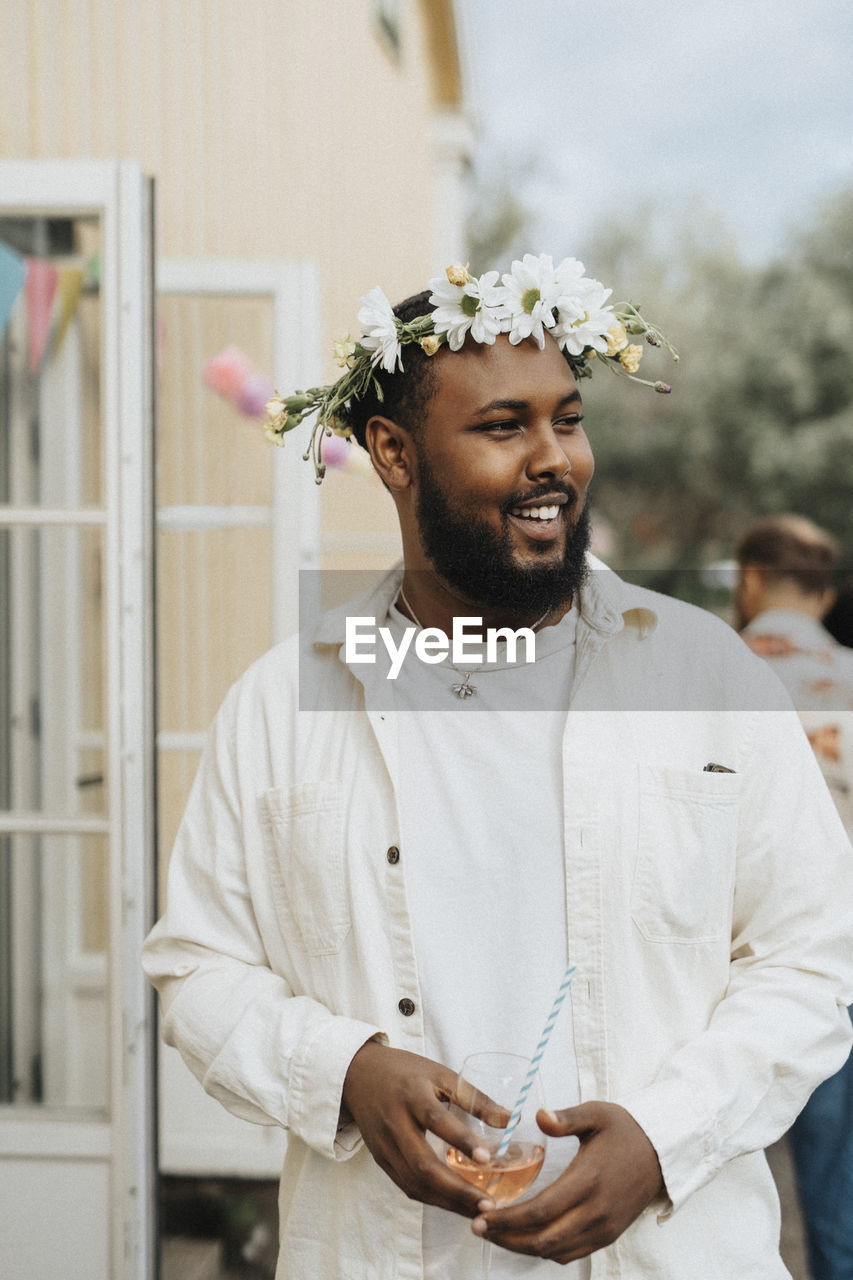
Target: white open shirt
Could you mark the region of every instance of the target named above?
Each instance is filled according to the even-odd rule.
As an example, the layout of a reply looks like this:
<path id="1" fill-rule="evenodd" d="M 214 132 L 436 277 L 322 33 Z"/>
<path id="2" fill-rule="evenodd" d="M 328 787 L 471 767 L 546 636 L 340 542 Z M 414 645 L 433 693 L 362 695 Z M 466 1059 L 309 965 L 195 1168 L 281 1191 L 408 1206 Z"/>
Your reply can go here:
<path id="1" fill-rule="evenodd" d="M 569 956 L 583 977 L 570 991 L 581 1098 L 617 1101 L 636 1117 L 658 1152 L 667 1190 L 613 1245 L 591 1256 L 592 1280 L 653 1274 L 661 1280 L 777 1280 L 787 1274 L 778 1254 L 779 1206 L 762 1151 L 788 1127 L 813 1087 L 843 1064 L 852 1037 L 846 1006 L 853 998 L 853 856 L 798 720 L 780 706 L 778 681 L 724 624 L 692 608 L 628 585 L 605 570 L 594 572 L 580 599 L 574 690 L 561 746 Z M 167 911 L 145 944 L 145 968 L 161 994 L 164 1032 L 212 1094 L 238 1116 L 287 1128 L 289 1138 L 282 1178 L 280 1280 L 422 1280 L 422 1206 L 399 1192 L 374 1162 L 353 1125 L 338 1130 L 342 1083 L 353 1054 L 371 1036 L 420 1054 L 427 1046 L 397 798 L 401 781 L 398 727 L 379 666 L 352 672 L 341 660 L 346 608 L 324 618 L 312 636 L 287 642 L 256 663 L 232 689 L 215 721 L 170 864 Z M 383 618 L 398 590 L 399 575 L 391 574 L 356 609 Z M 299 709 L 299 663 L 304 692 L 316 709 Z M 735 772 L 703 772 L 711 761 Z"/>

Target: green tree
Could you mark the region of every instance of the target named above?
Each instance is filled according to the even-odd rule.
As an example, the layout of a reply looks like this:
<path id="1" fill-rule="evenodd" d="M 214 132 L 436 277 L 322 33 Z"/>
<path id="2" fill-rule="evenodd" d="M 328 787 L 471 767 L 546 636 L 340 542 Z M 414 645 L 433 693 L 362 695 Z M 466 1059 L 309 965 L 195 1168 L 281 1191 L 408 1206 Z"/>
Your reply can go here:
<path id="1" fill-rule="evenodd" d="M 471 271 L 475 276 L 492 269 L 506 271 L 511 260 L 529 251 L 531 231 L 535 219 L 528 194 L 532 186 L 542 182 L 539 159 L 528 159 L 522 161 L 509 156 L 494 157 L 487 171 L 475 170 L 470 195 L 466 230 L 467 252 Z"/>
<path id="2" fill-rule="evenodd" d="M 583 387 L 587 425 L 598 462 L 592 497 L 599 527 L 608 527 L 613 542 L 606 555 L 615 568 L 661 590 L 703 602 L 713 602 L 700 569 L 730 556 L 741 529 L 758 515 L 792 509 L 811 517 L 841 539 L 848 573 L 853 571 L 853 359 L 853 190 L 829 201 L 772 263 L 749 267 L 740 257 L 735 239 L 712 208 L 697 207 L 679 221 L 651 205 L 602 227 L 584 258 L 590 273 L 616 287 L 616 301 L 633 301 L 674 340 L 682 359 L 673 367 L 663 352 L 646 348 L 640 375 L 672 383 L 672 396 L 661 396 L 600 369 Z M 520 195 L 526 184 L 518 174 L 479 185 L 470 220 L 472 271 L 502 265 L 524 248 L 535 219 Z M 632 293 L 619 293 L 624 280 Z"/>
<path id="3" fill-rule="evenodd" d="M 665 399 L 599 376 L 587 391 L 587 415 L 599 465 L 594 501 L 615 535 L 614 562 L 661 589 L 690 598 L 702 598 L 706 591 L 696 570 L 730 554 L 740 529 L 758 514 L 793 509 L 809 515 L 840 537 L 849 563 L 853 563 L 853 525 L 850 518 L 853 435 L 853 192 L 828 206 L 782 258 L 763 268 L 746 268 L 724 230 L 707 217 L 672 235 L 664 256 L 651 235 L 651 210 L 633 231 L 606 230 L 594 256 L 596 273 L 606 279 L 631 279 L 643 295 L 631 297 L 673 338 L 683 357 L 672 374 L 673 394 Z M 664 377 L 659 353 L 648 352 L 643 372 Z"/>

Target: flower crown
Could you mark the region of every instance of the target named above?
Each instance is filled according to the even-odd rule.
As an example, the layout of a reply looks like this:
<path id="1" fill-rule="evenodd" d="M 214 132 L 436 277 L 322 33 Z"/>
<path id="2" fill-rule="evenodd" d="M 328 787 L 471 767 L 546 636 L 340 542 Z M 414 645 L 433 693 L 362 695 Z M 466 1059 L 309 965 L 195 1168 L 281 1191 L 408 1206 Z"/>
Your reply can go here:
<path id="1" fill-rule="evenodd" d="M 351 406 L 372 391 L 380 403 L 384 396 L 377 369 L 390 374 L 403 369 L 403 347 L 416 343 L 430 357 L 444 345 L 458 352 L 467 338 L 490 345 L 503 332 L 514 346 L 530 338 L 543 350 L 546 330 L 553 336 L 577 378 L 592 376 L 592 362 L 598 360 L 614 371 L 666 395 L 671 389 L 668 384 L 636 377 L 644 347 L 628 342 L 629 335 L 642 337 L 652 346 L 664 346 L 676 362 L 679 356 L 664 335 L 644 319 L 634 304 L 607 304 L 612 291 L 584 274 L 584 265 L 575 258 L 566 258 L 555 267 L 550 256 L 527 254 L 500 278 L 496 270 L 472 277 L 464 266 L 449 266 L 444 276 L 429 280 L 431 312 L 407 322 L 399 319 L 379 286 L 362 298 L 358 318 L 364 334 L 356 342 L 348 335 L 334 343 L 335 359 L 345 372 L 332 384 L 283 397 L 277 393 L 267 404 L 266 437 L 281 446 L 285 435 L 310 416 L 317 414 L 305 458 L 313 458 L 317 484 L 326 473 L 321 451 L 323 435 L 352 436 Z"/>

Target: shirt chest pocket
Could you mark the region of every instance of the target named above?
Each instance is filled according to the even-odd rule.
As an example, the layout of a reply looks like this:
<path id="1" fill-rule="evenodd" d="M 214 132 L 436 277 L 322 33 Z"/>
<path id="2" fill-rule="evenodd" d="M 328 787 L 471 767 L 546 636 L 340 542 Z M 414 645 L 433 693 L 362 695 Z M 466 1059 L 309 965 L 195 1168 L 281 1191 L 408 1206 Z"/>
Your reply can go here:
<path id="1" fill-rule="evenodd" d="M 735 774 L 691 772 L 646 766 L 640 770 L 639 793 L 638 847 L 631 901 L 632 917 L 641 934 L 649 941 L 694 943 L 716 941 L 729 934 L 737 844 L 739 779 Z"/>
<path id="2" fill-rule="evenodd" d="M 346 878 L 345 812 L 342 797 L 333 782 L 307 783 L 267 792 L 262 798 L 263 823 L 274 903 L 286 941 L 311 957 L 338 953 L 351 927 L 351 917 Z"/>

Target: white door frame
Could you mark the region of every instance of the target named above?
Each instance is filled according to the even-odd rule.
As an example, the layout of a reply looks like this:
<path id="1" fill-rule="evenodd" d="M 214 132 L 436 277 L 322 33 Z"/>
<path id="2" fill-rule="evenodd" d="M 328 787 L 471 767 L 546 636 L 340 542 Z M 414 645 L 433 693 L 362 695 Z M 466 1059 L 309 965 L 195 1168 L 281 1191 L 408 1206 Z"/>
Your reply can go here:
<path id="1" fill-rule="evenodd" d="M 154 831 L 153 564 L 152 365 L 152 224 L 150 183 L 135 163 L 108 161 L 0 161 L 0 211 L 6 216 L 97 216 L 100 220 L 102 346 L 101 354 L 105 463 L 103 505 L 96 508 L 0 507 L 0 527 L 90 525 L 105 530 L 104 615 L 106 656 L 106 761 L 110 804 L 103 818 L 58 813 L 7 811 L 0 814 L 0 833 L 107 835 L 109 851 L 109 1109 L 107 1117 L 64 1114 L 45 1107 L 0 1109 L 0 1166 L 33 1169 L 34 1162 L 97 1163 L 109 1197 L 103 1253 L 109 1267 L 102 1280 L 152 1280 L 156 1266 L 153 1095 L 153 1001 L 140 971 L 139 950 L 153 918 Z M 45 1233 L 51 1228 L 51 1207 L 48 1196 L 38 1206 Z M 85 1232 L 97 1232 L 98 1223 L 86 1223 Z"/>
<path id="2" fill-rule="evenodd" d="M 283 389 L 313 385 L 322 380 L 319 283 L 314 263 L 304 260 L 226 258 L 158 259 L 156 266 L 156 296 L 269 298 L 273 309 L 273 369 L 267 370 Z M 298 440 L 286 449 L 269 448 L 273 479 L 271 505 L 203 504 L 157 507 L 156 522 L 158 530 L 218 530 L 238 528 L 271 528 L 272 570 L 269 585 L 273 644 L 297 629 L 300 592 L 299 571 L 318 568 L 319 504 L 313 469 L 301 460 L 302 446 Z M 204 1093 L 175 1050 L 160 1045 L 158 1078 L 161 1130 L 159 1143 L 161 1172 L 187 1176 L 279 1177 L 286 1135 L 275 1127 L 249 1125 L 233 1116 Z M 157 737 L 158 751 L 202 751 L 206 736 L 203 732 L 160 732 Z"/>

